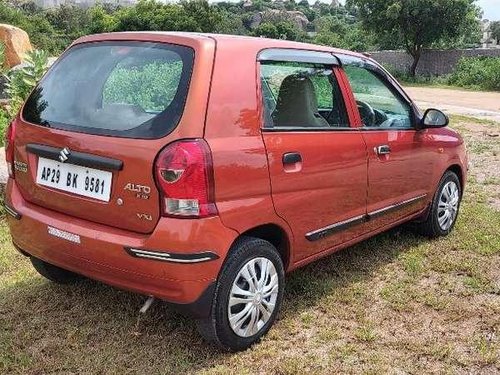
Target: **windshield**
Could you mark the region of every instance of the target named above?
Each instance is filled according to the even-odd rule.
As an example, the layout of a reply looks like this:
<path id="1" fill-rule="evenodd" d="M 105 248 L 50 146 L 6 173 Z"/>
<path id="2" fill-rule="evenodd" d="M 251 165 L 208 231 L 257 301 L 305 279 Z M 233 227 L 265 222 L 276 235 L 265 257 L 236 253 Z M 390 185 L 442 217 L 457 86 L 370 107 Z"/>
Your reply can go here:
<path id="1" fill-rule="evenodd" d="M 188 47 L 161 43 L 139 42 L 96 42 L 77 45 L 67 51 L 38 85 L 27 100 L 23 112 L 23 118 L 27 121 L 44 126 L 93 134 L 114 135 L 123 137 L 156 138 L 166 135 L 175 128 L 181 117 L 187 95 L 194 57 L 194 51 Z"/>

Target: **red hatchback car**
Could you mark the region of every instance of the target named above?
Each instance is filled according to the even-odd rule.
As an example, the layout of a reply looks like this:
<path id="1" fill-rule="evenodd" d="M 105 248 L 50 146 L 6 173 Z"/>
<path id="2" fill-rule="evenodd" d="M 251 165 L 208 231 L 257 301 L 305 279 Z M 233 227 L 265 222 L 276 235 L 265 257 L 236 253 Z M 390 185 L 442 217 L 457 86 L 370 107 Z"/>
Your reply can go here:
<path id="1" fill-rule="evenodd" d="M 467 160 L 463 139 L 448 127 L 448 117 L 433 108 L 422 114 L 398 83 L 376 62 L 361 54 L 314 45 L 270 39 L 188 33 L 139 32 L 96 35 L 80 38 L 54 64 L 29 97 L 20 113 L 8 129 L 6 153 L 10 176 L 5 204 L 14 245 L 29 258 L 39 273 L 52 281 L 66 283 L 83 276 L 170 302 L 195 318 L 204 337 L 226 350 L 241 350 L 250 346 L 271 328 L 282 301 L 285 273 L 409 220 L 428 237 L 447 235 L 454 227 L 466 178 Z"/>

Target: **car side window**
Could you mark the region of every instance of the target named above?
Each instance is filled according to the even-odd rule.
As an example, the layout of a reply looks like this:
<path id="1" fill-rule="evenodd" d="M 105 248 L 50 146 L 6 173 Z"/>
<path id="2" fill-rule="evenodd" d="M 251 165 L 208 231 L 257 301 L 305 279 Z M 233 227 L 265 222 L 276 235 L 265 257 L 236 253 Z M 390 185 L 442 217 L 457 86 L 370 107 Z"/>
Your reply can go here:
<path id="1" fill-rule="evenodd" d="M 263 101 L 265 112 L 265 128 L 297 128 L 302 130 L 324 128 L 344 128 L 349 126 L 345 106 L 340 88 L 331 67 L 319 64 L 287 62 L 266 62 L 261 64 L 261 82 Z"/>
<path id="2" fill-rule="evenodd" d="M 387 83 L 374 72 L 363 67 L 346 65 L 344 70 L 348 78 L 359 110 L 363 125 L 367 127 L 386 128 L 396 128 L 405 129 L 412 128 L 412 118 L 410 105 L 393 92 L 389 87 Z"/>

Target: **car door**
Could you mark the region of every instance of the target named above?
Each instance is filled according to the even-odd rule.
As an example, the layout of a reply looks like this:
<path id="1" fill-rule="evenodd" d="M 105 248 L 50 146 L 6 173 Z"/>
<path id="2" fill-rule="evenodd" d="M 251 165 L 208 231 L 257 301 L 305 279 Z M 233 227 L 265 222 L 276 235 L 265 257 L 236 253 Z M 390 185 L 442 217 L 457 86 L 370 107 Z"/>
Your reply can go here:
<path id="1" fill-rule="evenodd" d="M 424 209 L 430 198 L 434 155 L 426 140 L 426 133 L 415 129 L 417 118 L 416 109 L 404 93 L 381 68 L 369 60 L 348 57 L 342 58 L 343 70 L 351 88 L 361 124 L 361 133 L 367 146 L 368 154 L 368 185 L 367 212 L 369 219 L 367 230 L 373 230 L 387 225 Z"/>
<path id="2" fill-rule="evenodd" d="M 287 221 L 293 233 L 294 248 L 293 261 L 297 262 L 355 237 L 366 211 L 367 179 L 367 157 L 365 144 L 361 133 L 352 126 L 346 110 L 344 88 L 339 82 L 339 61 L 329 53 L 291 50 L 266 50 L 259 56 L 259 66 L 263 108 L 263 137 L 268 157 L 273 202 L 278 215 Z"/>

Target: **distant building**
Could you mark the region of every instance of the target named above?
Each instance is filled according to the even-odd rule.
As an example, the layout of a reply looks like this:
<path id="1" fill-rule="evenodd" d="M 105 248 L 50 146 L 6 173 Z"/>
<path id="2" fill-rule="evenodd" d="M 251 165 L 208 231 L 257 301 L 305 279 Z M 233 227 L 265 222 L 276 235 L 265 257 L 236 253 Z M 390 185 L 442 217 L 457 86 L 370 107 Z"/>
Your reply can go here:
<path id="1" fill-rule="evenodd" d="M 497 40 L 492 37 L 490 27 L 491 23 L 489 20 L 485 19 L 481 21 L 481 25 L 482 33 L 481 44 L 482 48 L 500 48 L 500 41 Z"/>

